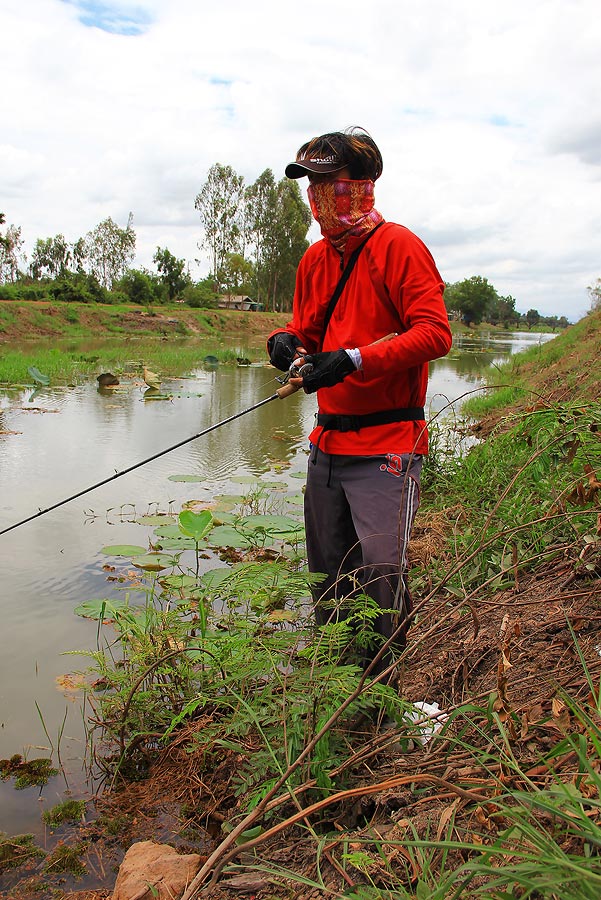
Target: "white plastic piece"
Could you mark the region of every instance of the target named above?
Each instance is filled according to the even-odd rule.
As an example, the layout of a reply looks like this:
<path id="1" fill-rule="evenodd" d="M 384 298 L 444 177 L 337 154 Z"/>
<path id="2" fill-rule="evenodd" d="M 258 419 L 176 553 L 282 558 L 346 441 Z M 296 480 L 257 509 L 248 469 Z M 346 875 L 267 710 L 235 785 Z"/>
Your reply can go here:
<path id="1" fill-rule="evenodd" d="M 410 714 L 411 721 L 415 724 L 419 723 L 418 727 L 420 733 L 415 735 L 415 740 L 425 746 L 435 734 L 440 731 L 444 724 L 448 720 L 448 715 L 441 710 L 436 702 L 431 704 L 423 701 L 413 703 L 413 710 Z"/>

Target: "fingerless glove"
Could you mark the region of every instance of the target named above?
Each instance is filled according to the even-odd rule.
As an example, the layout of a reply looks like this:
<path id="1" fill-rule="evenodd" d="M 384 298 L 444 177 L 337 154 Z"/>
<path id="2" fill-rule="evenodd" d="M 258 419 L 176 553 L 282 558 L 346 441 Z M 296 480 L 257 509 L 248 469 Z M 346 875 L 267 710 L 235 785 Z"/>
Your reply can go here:
<path id="1" fill-rule="evenodd" d="M 287 332 L 279 332 L 272 336 L 267 342 L 267 346 L 270 362 L 277 368 L 283 371 L 288 370 L 293 360 L 297 355 L 296 349 L 303 344 L 296 336 Z"/>
<path id="2" fill-rule="evenodd" d="M 339 350 L 324 352 L 307 355 L 304 361 L 313 365 L 313 371 L 303 377 L 303 388 L 306 393 L 312 393 L 321 388 L 333 386 L 343 381 L 346 376 L 355 370 L 355 365 L 350 356 L 343 348 Z"/>

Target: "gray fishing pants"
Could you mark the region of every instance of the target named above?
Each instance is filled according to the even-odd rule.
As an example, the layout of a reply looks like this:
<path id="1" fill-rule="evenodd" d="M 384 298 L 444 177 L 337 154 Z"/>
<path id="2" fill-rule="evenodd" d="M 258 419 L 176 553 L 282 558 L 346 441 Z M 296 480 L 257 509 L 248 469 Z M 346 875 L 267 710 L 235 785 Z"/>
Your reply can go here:
<path id="1" fill-rule="evenodd" d="M 352 456 L 327 454 L 314 447 L 309 461 L 305 500 L 305 522 L 309 571 L 326 573 L 327 579 L 314 588 L 315 616 L 318 625 L 347 618 L 350 604 L 339 601 L 362 592 L 373 598 L 383 612 L 375 620 L 374 629 L 385 641 L 395 633 L 411 609 L 411 601 L 406 582 L 406 550 L 418 505 L 422 457 L 414 455 Z M 373 672 L 382 671 L 405 645 L 405 627 L 395 637 L 391 650 Z M 361 663 L 365 668 L 377 652 L 377 647 L 362 654 Z"/>

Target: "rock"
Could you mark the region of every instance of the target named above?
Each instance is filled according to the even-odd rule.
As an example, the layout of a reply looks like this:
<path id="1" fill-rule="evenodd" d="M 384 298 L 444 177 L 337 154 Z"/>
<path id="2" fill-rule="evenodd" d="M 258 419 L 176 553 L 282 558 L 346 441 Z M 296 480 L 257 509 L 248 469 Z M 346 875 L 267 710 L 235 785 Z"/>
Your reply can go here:
<path id="1" fill-rule="evenodd" d="M 152 841 L 143 841 L 132 845 L 128 850 L 120 867 L 112 898 L 112 900 L 179 900 L 199 870 L 203 860 L 198 854 L 180 855 L 169 845 L 158 844 Z"/>

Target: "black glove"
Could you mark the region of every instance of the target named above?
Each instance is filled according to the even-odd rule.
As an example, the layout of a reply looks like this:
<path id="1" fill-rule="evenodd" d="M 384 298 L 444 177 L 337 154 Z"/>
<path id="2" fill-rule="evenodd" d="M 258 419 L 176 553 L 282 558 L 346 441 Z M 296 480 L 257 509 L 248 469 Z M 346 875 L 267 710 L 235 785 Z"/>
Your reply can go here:
<path id="1" fill-rule="evenodd" d="M 355 365 L 346 350 L 341 349 L 337 351 L 322 352 L 308 355 L 304 358 L 305 362 L 313 365 L 313 371 L 303 377 L 303 388 L 306 393 L 312 393 L 321 388 L 333 386 L 343 381 L 346 376 L 355 370 Z"/>
<path id="2" fill-rule="evenodd" d="M 287 371 L 297 354 L 297 348 L 303 344 L 295 335 L 285 332 L 279 332 L 274 335 L 267 341 L 267 345 L 270 361 L 275 367 L 283 371 Z"/>

